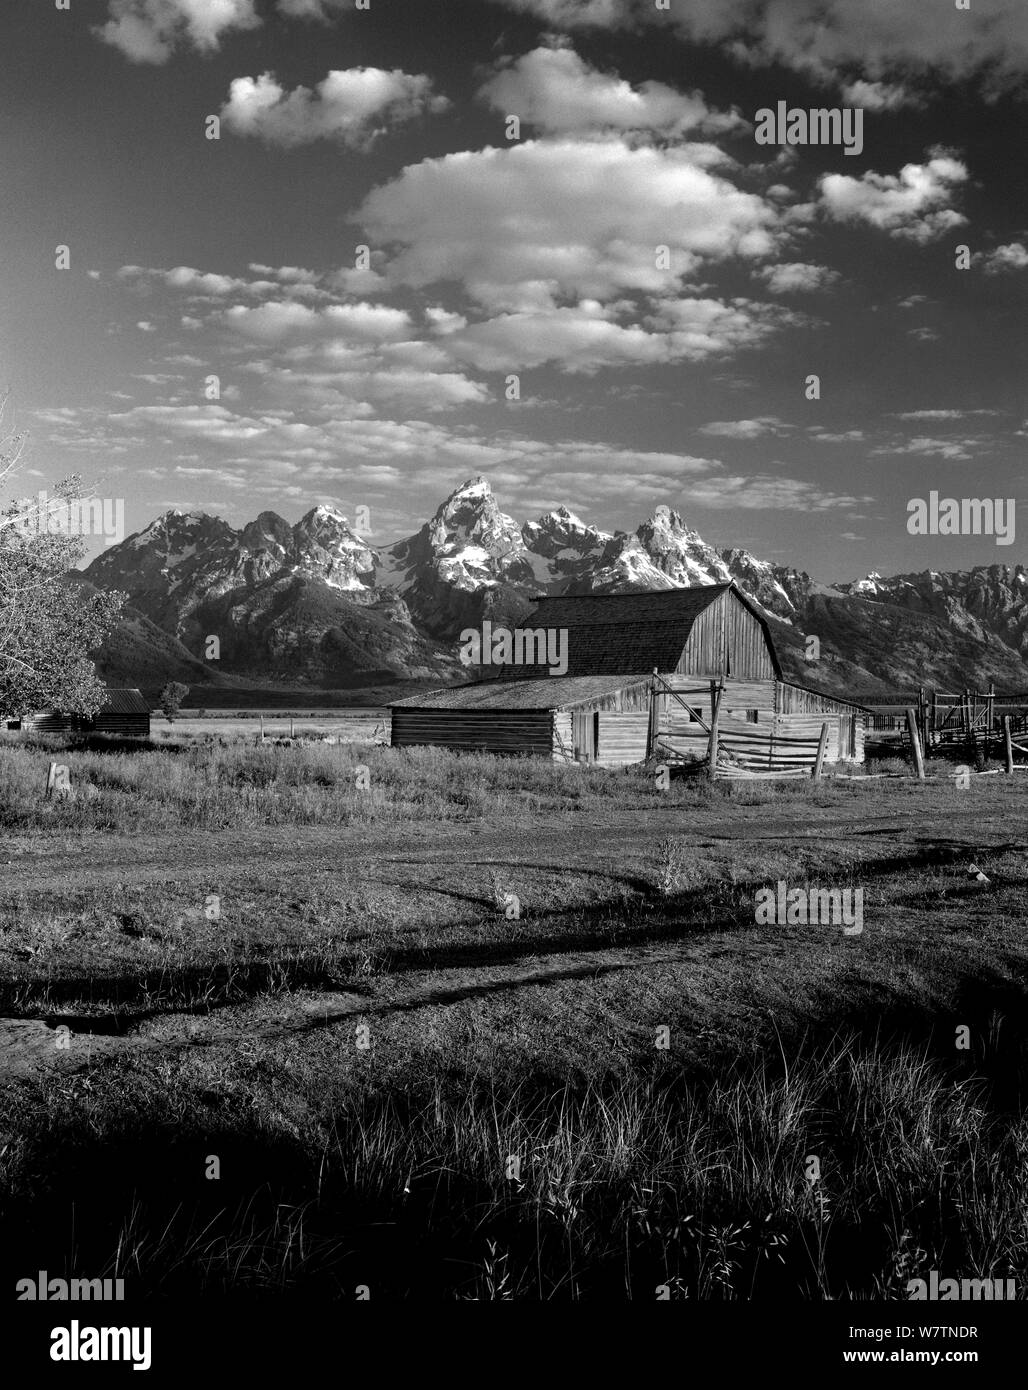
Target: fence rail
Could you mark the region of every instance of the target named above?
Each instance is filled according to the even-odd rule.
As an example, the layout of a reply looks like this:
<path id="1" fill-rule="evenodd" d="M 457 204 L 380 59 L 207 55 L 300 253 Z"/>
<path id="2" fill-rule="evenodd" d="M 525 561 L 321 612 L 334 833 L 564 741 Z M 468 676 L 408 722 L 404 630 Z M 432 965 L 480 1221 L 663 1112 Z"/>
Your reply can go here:
<path id="1" fill-rule="evenodd" d="M 821 777 L 831 724 L 822 720 L 818 733 L 791 734 L 780 732 L 773 722 L 763 726 L 736 719 L 719 719 L 724 686 L 713 682 L 708 689 L 675 690 L 655 672 L 651 692 L 651 754 L 665 761 L 678 761 L 713 778 Z M 686 710 L 690 720 L 663 715 L 667 727 L 661 728 L 657 710 L 657 696 L 668 697 Z M 709 695 L 711 704 L 709 723 L 687 700 L 698 695 Z"/>

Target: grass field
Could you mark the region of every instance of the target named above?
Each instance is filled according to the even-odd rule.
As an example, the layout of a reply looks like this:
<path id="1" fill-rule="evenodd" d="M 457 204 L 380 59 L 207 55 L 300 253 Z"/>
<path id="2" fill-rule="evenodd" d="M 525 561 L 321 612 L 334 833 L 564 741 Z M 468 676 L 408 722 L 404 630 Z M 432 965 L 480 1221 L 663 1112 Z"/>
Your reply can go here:
<path id="1" fill-rule="evenodd" d="M 123 1276 L 130 1293 L 285 1294 L 422 1299 L 644 1299 L 899 1298 L 915 1276 L 1012 1278 L 1023 1289 L 1028 1239 L 1025 790 L 1019 779 L 795 783 L 656 785 L 647 775 L 358 744 L 281 747 L 184 737 L 143 752 L 8 739 L 0 750 L 0 1259 L 5 1275 Z M 864 930 L 756 924 L 753 894 L 783 878 L 790 885 L 864 889 Z M 42 801 L 48 761 L 69 764 L 74 800 Z"/>

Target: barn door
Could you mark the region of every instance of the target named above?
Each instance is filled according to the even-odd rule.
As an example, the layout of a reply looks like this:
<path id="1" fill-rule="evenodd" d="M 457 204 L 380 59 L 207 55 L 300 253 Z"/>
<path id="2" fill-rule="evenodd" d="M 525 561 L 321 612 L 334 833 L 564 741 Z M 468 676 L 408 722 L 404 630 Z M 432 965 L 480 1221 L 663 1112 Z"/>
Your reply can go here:
<path id="1" fill-rule="evenodd" d="M 583 762 L 591 762 L 595 760 L 596 752 L 596 727 L 599 720 L 590 712 L 573 712 L 572 718 L 574 755 L 577 760 Z"/>

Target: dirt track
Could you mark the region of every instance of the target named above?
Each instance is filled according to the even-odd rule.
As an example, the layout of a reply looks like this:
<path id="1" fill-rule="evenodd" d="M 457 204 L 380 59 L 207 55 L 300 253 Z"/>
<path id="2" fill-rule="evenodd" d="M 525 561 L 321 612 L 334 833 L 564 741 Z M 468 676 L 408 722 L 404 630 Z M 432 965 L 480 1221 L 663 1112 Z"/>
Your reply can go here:
<path id="1" fill-rule="evenodd" d="M 626 883 L 638 886 L 652 867 L 657 840 L 669 834 L 681 837 L 689 848 L 711 851 L 750 845 L 780 852 L 784 846 L 814 842 L 823 852 L 837 841 L 840 864 L 874 860 L 895 865 L 959 864 L 973 857 L 1016 850 L 1011 833 L 1024 835 L 998 800 L 988 812 L 976 797 L 950 807 L 945 824 L 926 831 L 924 807 L 913 797 L 895 805 L 887 814 L 864 815 L 861 807 L 777 809 L 773 825 L 765 805 L 733 807 L 729 813 L 707 814 L 696 809 L 637 817 L 619 828 L 587 816 L 570 824 L 564 815 L 539 816 L 529 829 L 486 824 L 435 824 L 375 829 L 373 840 L 358 828 L 270 828 L 212 833 L 188 830 L 165 842 L 151 837 L 93 835 L 56 844 L 29 837 L 6 837 L 0 844 L 4 895 L 170 885 L 202 895 L 214 885 L 248 887 L 268 875 L 285 891 L 335 879 L 346 885 L 473 901 L 492 868 L 522 879 L 585 875 L 602 897 Z M 54 1018 L 0 1019 L 0 1076 L 25 1076 L 41 1068 L 77 1071 L 98 1059 L 139 1051 L 232 1045 L 245 1022 L 246 1036 L 270 1039 L 363 1017 L 421 1009 L 446 1009 L 468 997 L 679 961 L 694 948 L 686 940 L 575 950 L 572 943 L 480 965 L 466 963 L 375 977 L 357 991 L 300 991 L 207 1013 L 168 1012 L 117 1027 L 101 1021 L 66 1050 L 59 1047 Z"/>

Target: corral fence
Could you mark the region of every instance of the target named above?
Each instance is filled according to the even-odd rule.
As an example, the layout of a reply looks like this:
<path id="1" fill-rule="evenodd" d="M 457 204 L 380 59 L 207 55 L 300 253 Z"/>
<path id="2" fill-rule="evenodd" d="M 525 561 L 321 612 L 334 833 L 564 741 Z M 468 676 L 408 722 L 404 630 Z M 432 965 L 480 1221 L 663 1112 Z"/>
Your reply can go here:
<path id="1" fill-rule="evenodd" d="M 915 695 L 884 702 L 867 697 L 872 713 L 868 722 L 868 739 L 885 743 L 894 740 L 907 749 L 912 746 L 912 734 L 909 715 L 912 711 L 918 737 L 924 750 L 966 754 L 971 761 L 994 754 L 1009 753 L 1009 741 L 1019 737 L 1028 744 L 1028 692 L 1000 693 L 991 682 L 988 691 L 965 687 L 962 691 L 950 692 L 920 688 Z M 1024 752 L 1016 742 L 1013 748 Z"/>

